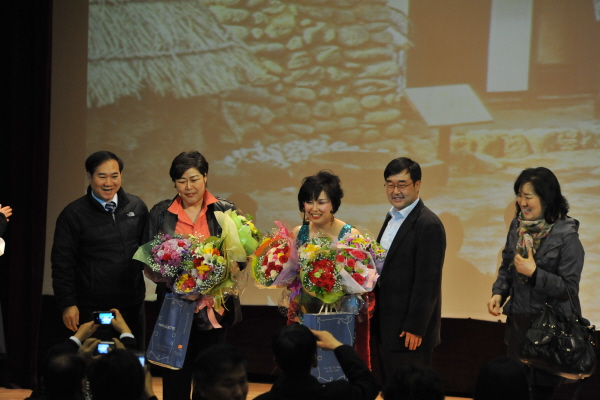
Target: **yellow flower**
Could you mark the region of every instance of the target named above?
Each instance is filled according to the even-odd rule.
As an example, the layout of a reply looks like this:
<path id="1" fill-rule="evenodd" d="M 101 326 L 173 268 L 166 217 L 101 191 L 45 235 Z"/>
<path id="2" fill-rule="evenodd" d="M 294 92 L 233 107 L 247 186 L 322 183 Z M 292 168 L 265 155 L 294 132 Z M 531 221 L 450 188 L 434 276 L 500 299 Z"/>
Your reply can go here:
<path id="1" fill-rule="evenodd" d="M 205 272 L 210 271 L 210 267 L 207 265 L 203 263 L 201 265 L 197 267 L 197 269 L 200 273 L 204 273 Z"/>
<path id="2" fill-rule="evenodd" d="M 303 249 L 302 251 L 308 253 L 310 253 L 316 251 L 320 249 L 320 246 L 310 243 L 308 243 Z"/>

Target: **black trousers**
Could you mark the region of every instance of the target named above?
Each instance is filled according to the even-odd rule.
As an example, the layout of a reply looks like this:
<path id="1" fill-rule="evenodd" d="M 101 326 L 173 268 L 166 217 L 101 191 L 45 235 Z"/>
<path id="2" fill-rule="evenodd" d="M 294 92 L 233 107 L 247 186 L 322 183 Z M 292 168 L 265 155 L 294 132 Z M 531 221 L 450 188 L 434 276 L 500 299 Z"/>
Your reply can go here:
<path id="1" fill-rule="evenodd" d="M 381 370 L 382 382 L 385 386 L 386 381 L 392 378 L 395 372 L 399 367 L 407 365 L 415 365 L 415 366 L 431 368 L 432 360 L 432 349 L 420 346 L 416 350 L 408 351 L 402 351 L 392 350 L 383 345 L 383 343 L 379 342 L 377 344 Z"/>
<path id="2" fill-rule="evenodd" d="M 211 346 L 217 344 L 224 343 L 227 332 L 227 328 L 214 329 L 202 331 L 192 325 L 188 347 L 184 363 L 182 368 L 178 370 L 173 370 L 165 368 L 162 369 L 163 381 L 163 400 L 181 400 L 190 399 L 190 394 L 192 387 L 192 379 L 194 362 L 199 353 Z M 199 395 L 195 394 L 191 397 L 195 400 L 200 399 Z"/>

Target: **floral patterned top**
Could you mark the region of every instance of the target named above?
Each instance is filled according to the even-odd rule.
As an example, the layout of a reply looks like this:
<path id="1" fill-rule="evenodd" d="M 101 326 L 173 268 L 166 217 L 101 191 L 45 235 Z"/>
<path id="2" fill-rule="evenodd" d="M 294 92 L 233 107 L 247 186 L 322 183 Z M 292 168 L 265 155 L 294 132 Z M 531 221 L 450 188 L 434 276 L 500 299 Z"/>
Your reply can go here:
<path id="1" fill-rule="evenodd" d="M 309 224 L 303 224 L 300 229 L 297 236 L 296 243 L 297 247 L 301 246 L 307 242 L 309 237 Z M 342 239 L 346 234 L 350 233 L 353 227 L 349 224 L 345 224 L 340 231 L 338 235 L 338 240 Z"/>

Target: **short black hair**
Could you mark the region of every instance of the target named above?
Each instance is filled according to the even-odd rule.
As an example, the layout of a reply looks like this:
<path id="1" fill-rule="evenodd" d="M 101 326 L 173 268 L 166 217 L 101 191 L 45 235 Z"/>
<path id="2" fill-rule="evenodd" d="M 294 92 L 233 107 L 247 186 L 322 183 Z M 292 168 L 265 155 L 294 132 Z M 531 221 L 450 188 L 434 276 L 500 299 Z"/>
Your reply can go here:
<path id="1" fill-rule="evenodd" d="M 186 171 L 191 168 L 195 168 L 205 177 L 208 173 L 208 162 L 200 152 L 195 150 L 190 151 L 185 151 L 174 158 L 171 164 L 171 169 L 169 169 L 169 175 L 173 182 L 182 177 L 185 172 Z"/>
<path id="2" fill-rule="evenodd" d="M 567 200 L 562 194 L 560 184 L 558 180 L 552 171 L 544 167 L 529 168 L 522 171 L 518 177 L 514 184 L 514 192 L 517 197 L 523 185 L 527 183 L 531 184 L 536 195 L 540 198 L 544 211 L 544 218 L 546 222 L 550 224 L 566 216 L 569 210 L 569 205 Z M 516 202 L 516 215 L 519 215 L 520 209 L 518 202 Z"/>
<path id="3" fill-rule="evenodd" d="M 383 387 L 382 396 L 385 400 L 444 400 L 444 394 L 443 383 L 439 375 L 434 371 L 428 368 L 420 367 L 413 365 L 403 365 L 398 368 L 393 375 L 392 379 Z"/>
<path id="4" fill-rule="evenodd" d="M 118 156 L 113 153 L 109 151 L 98 151 L 88 156 L 85 162 L 85 166 L 86 170 L 90 175 L 94 174 L 97 167 L 107 161 L 116 160 L 119 166 L 119 171 L 122 172 L 124 167 L 123 162 Z"/>
<path id="5" fill-rule="evenodd" d="M 278 365 L 286 376 L 295 376 L 308 373 L 313 365 L 317 350 L 317 341 L 316 337 L 309 328 L 304 325 L 295 324 L 285 326 L 278 331 L 274 337 L 272 343 L 273 354 Z"/>
<path id="6" fill-rule="evenodd" d="M 90 365 L 89 373 L 88 377 L 90 390 L 94 400 L 123 400 L 140 399 L 143 394 L 145 382 L 145 374 L 144 369 L 140 363 L 139 358 L 131 352 L 125 349 L 114 349 L 107 354 L 102 356 Z"/>
<path id="7" fill-rule="evenodd" d="M 309 176 L 304 178 L 298 194 L 298 203 L 300 212 L 304 212 L 304 203 L 313 200 L 317 200 L 323 190 L 332 204 L 332 215 L 339 209 L 344 193 L 341 187 L 341 179 L 331 171 L 327 170 L 322 170 L 315 175 Z"/>
<path id="8" fill-rule="evenodd" d="M 199 354 L 195 360 L 193 370 L 194 391 L 199 394 L 199 387 L 212 387 L 216 382 L 220 376 L 231 371 L 235 368 L 241 365 L 247 369 L 247 356 L 242 350 L 229 344 L 218 344 L 210 347 Z"/>
<path id="9" fill-rule="evenodd" d="M 44 391 L 48 400 L 58 400 L 77 399 L 83 397 L 83 388 L 82 383 L 86 376 L 86 366 L 85 362 L 70 346 L 62 345 L 58 345 L 51 349 L 45 360 L 42 376 Z"/>
<path id="10" fill-rule="evenodd" d="M 384 171 L 384 181 L 390 176 L 398 174 L 407 169 L 413 182 L 421 181 L 421 168 L 419 164 L 411 159 L 406 157 L 399 157 L 389 162 Z"/>
<path id="11" fill-rule="evenodd" d="M 529 400 L 529 386 L 527 376 L 524 365 L 516 360 L 506 357 L 494 358 L 483 366 L 477 378 L 474 400 L 503 400 L 507 399 L 516 400 Z"/>

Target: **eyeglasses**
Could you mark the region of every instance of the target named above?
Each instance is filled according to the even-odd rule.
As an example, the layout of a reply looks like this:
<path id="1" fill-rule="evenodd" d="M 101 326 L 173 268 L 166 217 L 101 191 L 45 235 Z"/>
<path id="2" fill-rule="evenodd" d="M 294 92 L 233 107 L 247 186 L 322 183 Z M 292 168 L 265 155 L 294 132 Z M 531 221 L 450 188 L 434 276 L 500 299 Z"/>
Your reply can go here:
<path id="1" fill-rule="evenodd" d="M 386 190 L 392 191 L 395 189 L 402 190 L 406 189 L 409 186 L 415 182 L 403 183 L 395 184 L 391 182 L 387 182 L 383 185 L 388 189 Z"/>

